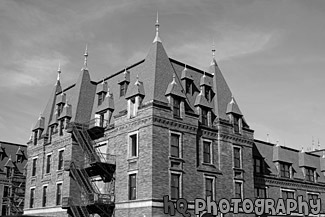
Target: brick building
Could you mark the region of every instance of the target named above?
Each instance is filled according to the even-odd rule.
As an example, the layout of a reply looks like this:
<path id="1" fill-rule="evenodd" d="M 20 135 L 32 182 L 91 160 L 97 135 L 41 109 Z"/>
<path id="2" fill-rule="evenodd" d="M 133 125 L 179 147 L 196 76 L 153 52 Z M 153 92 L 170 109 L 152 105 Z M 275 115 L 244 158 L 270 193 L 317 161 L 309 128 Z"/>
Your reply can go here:
<path id="1" fill-rule="evenodd" d="M 88 53 L 86 49 L 83 67 L 75 84 L 65 88 L 61 88 L 60 79 L 61 68 L 58 72 L 58 78 L 52 91 L 46 107 L 33 128 L 33 137 L 28 143 L 27 189 L 24 213 L 29 215 L 48 216 L 86 216 L 93 215 L 122 217 L 131 216 L 139 217 L 170 216 L 163 213 L 163 196 L 168 195 L 170 200 L 184 198 L 190 202 L 189 210 L 193 217 L 193 199 L 209 196 L 216 200 L 223 198 L 254 198 L 266 195 L 276 198 L 284 195 L 284 188 L 298 191 L 298 185 L 303 189 L 299 193 L 306 195 L 314 193 L 323 198 L 324 190 L 324 179 L 320 157 L 314 154 L 304 153 L 260 141 L 255 141 L 253 131 L 245 119 L 224 78 L 213 55 L 212 60 L 205 70 L 195 68 L 190 65 L 168 57 L 159 36 L 159 24 L 157 19 L 156 26 L 156 35 L 147 56 L 142 60 L 115 73 L 108 74 L 106 78 L 97 82 L 91 80 L 87 64 Z M 290 170 L 289 175 L 282 178 L 282 162 L 287 163 L 285 174 Z M 313 181 L 306 175 L 311 167 L 314 175 Z M 282 150 L 288 150 L 289 159 Z"/>
<path id="2" fill-rule="evenodd" d="M 23 213 L 24 203 L 25 185 L 26 179 L 25 168 L 27 161 L 27 146 L 23 145 L 0 141 L 0 210 L 1 216 L 10 215 L 19 215 Z"/>

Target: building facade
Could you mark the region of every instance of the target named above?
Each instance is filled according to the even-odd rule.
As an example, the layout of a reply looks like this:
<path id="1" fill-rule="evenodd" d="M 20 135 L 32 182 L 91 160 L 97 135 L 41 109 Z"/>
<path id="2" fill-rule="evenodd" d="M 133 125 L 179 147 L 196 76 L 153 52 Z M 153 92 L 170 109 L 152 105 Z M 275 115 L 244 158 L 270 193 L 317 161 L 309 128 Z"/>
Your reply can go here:
<path id="1" fill-rule="evenodd" d="M 164 213 L 163 204 L 164 195 L 174 202 L 181 197 L 189 202 L 189 213 L 194 216 L 194 199 L 210 197 L 214 200 L 237 198 L 276 197 L 284 196 L 284 189 L 297 189 L 296 185 L 303 186 L 301 192 L 317 192 L 319 197 L 323 197 L 324 179 L 317 155 L 289 150 L 293 157 L 288 163 L 280 147 L 254 140 L 254 132 L 246 121 L 223 76 L 214 57 L 214 48 L 212 60 L 205 71 L 168 57 L 159 36 L 159 24 L 157 20 L 156 27 L 156 35 L 147 56 L 142 60 L 113 74 L 108 75 L 103 81 L 96 82 L 91 80 L 87 64 L 88 50 L 84 54 L 84 65 L 75 84 L 65 88 L 60 87 L 60 68 L 57 80 L 46 107 L 33 128 L 33 135 L 28 144 L 27 187 L 24 213 L 29 215 L 44 216 L 87 216 L 91 215 L 123 217 L 130 216 L 134 217 L 171 216 Z M 290 177 L 281 177 L 281 162 L 286 162 L 291 165 Z M 305 179 L 309 167 L 314 168 L 314 182 Z M 296 155 L 302 156 L 302 162 L 296 162 Z M 257 162 L 259 162 L 261 171 L 257 174 Z M 252 214 L 237 214 L 241 216 L 255 216 Z M 288 187 L 288 182 L 297 184 Z M 175 216 L 183 216 L 177 212 Z"/>
<path id="2" fill-rule="evenodd" d="M 0 141 L 0 210 L 1 216 L 12 215 L 20 215 L 23 213 L 25 188 L 26 176 L 25 167 L 28 159 L 27 154 L 27 145 L 16 144 L 2 141 Z"/>

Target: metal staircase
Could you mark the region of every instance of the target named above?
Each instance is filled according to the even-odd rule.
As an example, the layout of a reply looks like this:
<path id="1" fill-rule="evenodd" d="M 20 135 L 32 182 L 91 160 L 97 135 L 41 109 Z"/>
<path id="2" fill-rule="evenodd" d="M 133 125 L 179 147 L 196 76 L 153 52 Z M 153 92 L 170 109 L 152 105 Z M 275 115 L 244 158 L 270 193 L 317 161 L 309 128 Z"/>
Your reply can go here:
<path id="1" fill-rule="evenodd" d="M 79 162 L 77 166 L 75 162 L 65 162 L 65 170 L 70 170 L 70 175 L 76 182 L 81 193 L 79 200 L 75 198 L 64 198 L 68 204 L 65 208 L 69 208 L 71 214 L 75 217 L 81 217 L 96 213 L 103 217 L 111 217 L 113 213 L 115 205 L 114 204 L 114 189 L 109 189 L 108 193 L 102 193 L 94 181 L 92 177 L 100 177 L 104 183 L 109 183 L 111 188 L 114 188 L 114 177 L 113 175 L 115 171 L 115 156 L 102 153 L 96 148 L 95 143 L 91 138 L 88 131 L 90 127 L 84 124 L 70 123 L 68 127 L 68 132 L 72 133 L 73 137 L 81 148 L 86 158 L 85 162 Z"/>

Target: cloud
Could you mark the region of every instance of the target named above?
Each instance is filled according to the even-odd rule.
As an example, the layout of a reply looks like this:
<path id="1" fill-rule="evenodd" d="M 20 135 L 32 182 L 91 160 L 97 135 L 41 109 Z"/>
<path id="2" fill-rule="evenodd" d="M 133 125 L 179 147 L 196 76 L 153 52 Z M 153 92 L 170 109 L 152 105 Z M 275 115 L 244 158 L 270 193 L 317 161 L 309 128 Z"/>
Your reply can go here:
<path id="1" fill-rule="evenodd" d="M 67 57 L 57 52 L 53 52 L 52 54 L 40 56 L 27 57 L 20 59 L 12 60 L 12 62 L 8 64 L 11 67 L 4 67 L 0 69 L 2 72 L 0 75 L 0 81 L 1 79 L 0 87 L 8 87 L 15 88 L 27 86 L 45 86 L 53 82 L 54 84 L 54 78 L 56 75 L 56 70 L 58 67 L 59 59 L 60 57 L 60 64 L 64 67 L 69 61 Z"/>

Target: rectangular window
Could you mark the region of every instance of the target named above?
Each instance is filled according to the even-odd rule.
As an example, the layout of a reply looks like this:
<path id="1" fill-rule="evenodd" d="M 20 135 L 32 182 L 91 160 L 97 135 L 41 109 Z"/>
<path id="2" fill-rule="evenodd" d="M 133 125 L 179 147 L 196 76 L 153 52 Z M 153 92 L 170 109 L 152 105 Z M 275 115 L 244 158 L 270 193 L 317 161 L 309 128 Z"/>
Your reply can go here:
<path id="1" fill-rule="evenodd" d="M 206 101 L 210 101 L 210 88 L 207 86 L 205 86 L 205 98 L 208 100 Z"/>
<path id="2" fill-rule="evenodd" d="M 202 113 L 202 125 L 208 126 L 209 122 L 208 124 L 208 110 L 204 108 L 201 109 Z"/>
<path id="3" fill-rule="evenodd" d="M 180 174 L 178 174 L 172 173 L 171 176 L 171 199 L 179 199 L 180 197 Z"/>
<path id="4" fill-rule="evenodd" d="M 62 170 L 63 168 L 63 158 L 64 150 L 60 150 L 58 156 L 58 170 Z"/>
<path id="5" fill-rule="evenodd" d="M 130 157 L 137 157 L 138 155 L 138 143 L 137 134 L 132 134 L 132 136 L 131 134 L 129 138 L 130 152 Z"/>
<path id="6" fill-rule="evenodd" d="M 42 207 L 46 207 L 47 201 L 47 186 L 43 186 L 43 194 L 42 203 Z"/>
<path id="7" fill-rule="evenodd" d="M 203 162 L 206 163 L 212 163 L 212 154 L 211 152 L 212 146 L 211 142 L 207 141 L 203 141 Z"/>
<path id="8" fill-rule="evenodd" d="M 127 88 L 128 86 L 126 82 L 124 82 L 120 84 L 120 97 L 126 96 L 125 95 L 127 91 Z"/>
<path id="9" fill-rule="evenodd" d="M 234 168 L 241 168 L 241 149 L 239 147 L 235 147 L 233 148 L 233 152 L 234 156 L 233 154 L 234 160 Z"/>
<path id="10" fill-rule="evenodd" d="M 51 154 L 49 154 L 48 156 L 47 154 L 46 161 L 46 173 L 50 173 L 51 165 Z"/>
<path id="11" fill-rule="evenodd" d="M 309 181 L 314 182 L 315 181 L 314 177 L 315 169 L 311 168 L 305 168 L 306 176 L 306 180 Z"/>
<path id="12" fill-rule="evenodd" d="M 214 192 L 213 181 L 215 181 L 211 178 L 205 178 L 205 195 L 206 197 L 211 196 L 211 199 L 215 198 L 214 197 Z"/>
<path id="13" fill-rule="evenodd" d="M 170 154 L 173 158 L 174 157 L 180 158 L 180 136 L 179 134 L 171 133 L 171 145 Z"/>
<path id="14" fill-rule="evenodd" d="M 254 158 L 254 173 L 257 174 L 262 174 L 263 172 L 263 160 L 260 158 Z"/>
<path id="15" fill-rule="evenodd" d="M 174 117 L 178 117 L 179 119 L 180 115 L 180 103 L 181 103 L 179 99 L 175 97 L 173 99 L 173 113 Z"/>
<path id="16" fill-rule="evenodd" d="M 36 171 L 37 167 L 36 169 L 37 165 L 37 158 L 34 158 L 32 161 L 32 176 L 35 176 L 36 175 Z"/>
<path id="17" fill-rule="evenodd" d="M 38 130 L 36 130 L 34 131 L 34 135 L 33 144 L 36 145 L 37 145 L 38 135 Z"/>
<path id="18" fill-rule="evenodd" d="M 62 183 L 58 183 L 57 185 L 56 194 L 56 205 L 61 205 L 62 203 Z"/>
<path id="19" fill-rule="evenodd" d="M 34 204 L 35 194 L 35 188 L 31 188 L 33 189 L 30 189 L 30 208 L 34 208 Z"/>
<path id="20" fill-rule="evenodd" d="M 235 114 L 233 118 L 234 118 L 234 131 L 235 133 L 239 133 L 239 116 L 238 118 Z"/>
<path id="21" fill-rule="evenodd" d="M 60 131 L 59 135 L 62 136 L 63 134 L 64 124 L 64 120 L 63 118 L 60 122 Z"/>
<path id="22" fill-rule="evenodd" d="M 235 182 L 235 198 L 241 198 L 242 200 L 242 182 Z"/>
<path id="23" fill-rule="evenodd" d="M 8 206 L 6 205 L 2 205 L 2 209 L 1 216 L 5 216 L 9 214 L 8 211 Z"/>
<path id="24" fill-rule="evenodd" d="M 136 174 L 130 174 L 129 177 L 129 200 L 135 200 L 136 198 Z"/>
<path id="25" fill-rule="evenodd" d="M 286 178 L 290 178 L 290 172 L 291 164 L 281 162 L 280 165 L 280 176 Z"/>
<path id="26" fill-rule="evenodd" d="M 4 186 L 3 191 L 3 197 L 8 197 L 10 194 L 9 190 L 9 186 Z"/>
<path id="27" fill-rule="evenodd" d="M 129 102 L 130 104 L 130 109 L 129 113 L 131 118 L 136 116 L 136 100 L 134 96 L 133 98 L 131 98 Z"/>
<path id="28" fill-rule="evenodd" d="M 308 201 L 307 201 L 309 204 L 310 200 L 313 200 L 314 202 L 314 204 L 319 197 L 319 194 L 315 193 L 307 193 Z"/>
<path id="29" fill-rule="evenodd" d="M 104 127 L 104 121 L 105 121 L 104 117 L 104 113 L 100 113 L 99 115 L 99 119 L 100 123 L 99 121 L 99 127 Z"/>
<path id="30" fill-rule="evenodd" d="M 282 198 L 285 200 L 291 198 L 289 199 L 294 199 L 295 198 L 294 195 L 294 191 L 292 191 L 282 190 Z"/>
<path id="31" fill-rule="evenodd" d="M 255 197 L 258 198 L 266 198 L 266 188 L 254 188 Z"/>
<path id="32" fill-rule="evenodd" d="M 98 106 L 100 106 L 104 100 L 104 93 L 102 92 L 98 94 Z"/>
<path id="33" fill-rule="evenodd" d="M 186 94 L 191 94 L 191 88 L 192 84 L 191 86 L 192 81 L 186 79 L 185 83 L 186 82 L 185 86 L 186 84 Z"/>

